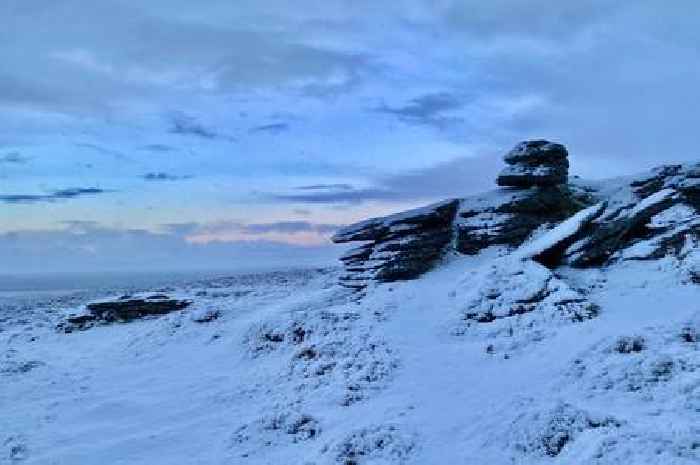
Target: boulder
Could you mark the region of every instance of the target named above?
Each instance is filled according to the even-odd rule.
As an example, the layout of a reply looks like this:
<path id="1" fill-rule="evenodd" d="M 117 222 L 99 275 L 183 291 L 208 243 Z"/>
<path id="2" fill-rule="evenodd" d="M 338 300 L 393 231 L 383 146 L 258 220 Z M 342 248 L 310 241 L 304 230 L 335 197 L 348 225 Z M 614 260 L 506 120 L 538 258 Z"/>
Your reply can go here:
<path id="1" fill-rule="evenodd" d="M 142 298 L 123 297 L 116 300 L 101 301 L 87 304 L 84 313 L 67 317 L 65 321 L 59 325 L 59 329 L 68 332 L 75 330 L 86 329 L 99 324 L 105 324 L 117 322 L 128 322 L 150 316 L 159 316 L 183 309 L 190 305 L 193 301 L 175 299 L 165 295 L 154 295 Z"/>
<path id="2" fill-rule="evenodd" d="M 523 141 L 505 155 L 504 160 L 507 165 L 497 178 L 497 185 L 504 186 L 522 188 L 541 186 L 551 186 L 566 183 L 568 178 L 568 153 L 564 145 L 544 140 Z"/>

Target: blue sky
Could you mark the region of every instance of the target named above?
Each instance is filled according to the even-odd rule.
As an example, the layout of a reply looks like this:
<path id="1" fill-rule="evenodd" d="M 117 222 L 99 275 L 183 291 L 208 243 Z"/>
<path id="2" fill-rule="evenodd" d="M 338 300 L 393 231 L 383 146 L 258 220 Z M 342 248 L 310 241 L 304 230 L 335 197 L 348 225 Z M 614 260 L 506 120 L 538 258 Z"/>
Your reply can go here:
<path id="1" fill-rule="evenodd" d="M 698 158 L 697 108 L 700 103 L 699 4 L 693 1 L 469 1 L 266 1 L 4 0 L 0 6 L 0 229 L 0 272 L 207 268 L 290 265 L 329 262 L 338 252 L 327 240 L 338 225 L 445 198 L 492 188 L 502 153 L 521 139 L 544 136 L 568 145 L 574 175 L 601 177 L 636 172 L 658 164 Z"/>

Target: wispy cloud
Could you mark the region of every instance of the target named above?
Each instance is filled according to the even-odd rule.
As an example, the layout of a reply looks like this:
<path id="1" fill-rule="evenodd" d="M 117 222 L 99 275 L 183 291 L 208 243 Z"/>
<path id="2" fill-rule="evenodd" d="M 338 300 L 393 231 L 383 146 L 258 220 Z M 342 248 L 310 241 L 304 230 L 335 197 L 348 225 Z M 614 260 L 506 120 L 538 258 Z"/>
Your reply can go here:
<path id="1" fill-rule="evenodd" d="M 113 157 L 119 159 L 126 160 L 130 158 L 122 152 L 117 150 L 112 149 L 97 144 L 91 143 L 85 143 L 81 142 L 79 143 L 74 143 L 75 147 L 85 148 L 101 154 Z"/>
<path id="2" fill-rule="evenodd" d="M 403 196 L 399 193 L 388 189 L 380 188 L 365 188 L 345 191 L 326 191 L 312 192 L 300 194 L 295 193 L 289 194 L 272 194 L 271 198 L 278 201 L 317 204 L 358 203 L 370 200 L 399 200 Z"/>
<path id="3" fill-rule="evenodd" d="M 0 156 L 0 164 L 25 164 L 29 162 L 30 158 L 22 155 L 20 152 L 11 152 L 4 155 Z"/>
<path id="4" fill-rule="evenodd" d="M 187 136 L 192 136 L 211 140 L 223 137 L 218 132 L 211 128 L 207 127 L 194 117 L 181 112 L 175 112 L 168 115 L 168 121 L 170 126 L 169 131 L 170 133 Z"/>
<path id="5" fill-rule="evenodd" d="M 252 234 L 273 232 L 284 233 L 315 232 L 323 234 L 334 232 L 342 226 L 337 224 L 322 224 L 305 221 L 278 221 L 280 222 L 249 224 L 244 225 L 242 229 L 247 232 Z"/>
<path id="6" fill-rule="evenodd" d="M 143 175 L 142 178 L 147 181 L 174 181 L 190 179 L 194 176 L 190 176 L 192 175 L 180 176 L 174 175 L 163 172 L 150 172 Z"/>
<path id="7" fill-rule="evenodd" d="M 142 150 L 153 152 L 158 152 L 162 153 L 176 151 L 178 148 L 165 144 L 149 144 L 140 147 L 141 151 Z"/>
<path id="8" fill-rule="evenodd" d="M 477 157 L 461 157 L 434 165 L 389 176 L 374 178 L 372 187 L 358 188 L 344 184 L 322 184 L 302 187 L 312 187 L 298 192 L 275 194 L 267 194 L 275 201 L 295 203 L 322 204 L 357 204 L 369 201 L 406 201 L 427 200 L 463 196 L 495 187 L 496 174 L 502 165 L 500 154 L 493 154 Z"/>
<path id="9" fill-rule="evenodd" d="M 0 202 L 8 204 L 25 204 L 45 202 L 51 202 L 72 199 L 85 196 L 92 196 L 106 193 L 111 191 L 104 190 L 99 188 L 89 187 L 91 188 L 70 188 L 53 191 L 47 194 L 0 194 Z"/>
<path id="10" fill-rule="evenodd" d="M 254 127 L 248 130 L 253 133 L 265 132 L 269 133 L 278 134 L 289 130 L 291 126 L 287 123 L 270 123 L 272 124 L 267 124 Z"/>
<path id="11" fill-rule="evenodd" d="M 319 184 L 300 186 L 295 189 L 300 190 L 315 191 L 318 190 L 341 190 L 345 191 L 354 189 L 354 186 L 344 183 L 338 183 L 334 184 Z"/>
<path id="12" fill-rule="evenodd" d="M 184 223 L 173 223 L 161 225 L 162 229 L 168 233 L 182 237 L 193 243 L 250 241 L 265 240 L 270 240 L 283 243 L 302 245 L 319 245 L 328 244 L 330 235 L 344 225 L 336 224 L 317 223 L 301 220 L 294 221 L 280 221 L 264 223 L 248 223 L 237 221 L 222 221 L 207 223 L 190 222 Z"/>
<path id="13" fill-rule="evenodd" d="M 443 128 L 453 124 L 462 122 L 463 118 L 449 114 L 460 109 L 466 104 L 462 97 L 445 92 L 427 94 L 411 99 L 406 105 L 400 106 L 390 106 L 383 104 L 373 109 L 375 111 L 392 115 L 407 123 L 411 124 L 426 125 L 441 128 Z"/>
<path id="14" fill-rule="evenodd" d="M 281 221 L 265 223 L 247 223 L 236 221 L 221 221 L 212 223 L 199 223 L 195 222 L 181 223 L 170 223 L 162 225 L 165 230 L 171 233 L 182 235 L 205 234 L 215 234 L 236 232 L 253 235 L 272 233 L 282 233 L 291 234 L 307 232 L 326 234 L 332 233 L 344 225 L 335 224 L 315 223 L 307 221 Z"/>
<path id="15" fill-rule="evenodd" d="M 5 270 L 28 272 L 103 271 L 163 270 L 198 269 L 210 270 L 214 269 L 279 268 L 283 266 L 313 266 L 334 264 L 339 250 L 328 242 L 307 244 L 300 243 L 294 244 L 282 240 L 246 238 L 242 240 L 219 240 L 193 242 L 178 234 L 148 231 L 144 229 L 118 229 L 78 220 L 66 223 L 66 229 L 36 230 L 16 230 L 0 234 L 0 262 Z"/>

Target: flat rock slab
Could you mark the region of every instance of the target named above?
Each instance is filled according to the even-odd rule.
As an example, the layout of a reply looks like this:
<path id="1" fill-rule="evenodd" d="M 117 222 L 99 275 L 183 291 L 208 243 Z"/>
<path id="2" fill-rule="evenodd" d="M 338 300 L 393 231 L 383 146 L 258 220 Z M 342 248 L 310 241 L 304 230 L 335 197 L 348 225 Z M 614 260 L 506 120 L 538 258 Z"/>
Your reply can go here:
<path id="1" fill-rule="evenodd" d="M 86 305 L 87 312 L 82 314 L 69 316 L 58 328 L 66 332 L 70 332 L 75 329 L 86 329 L 95 325 L 119 322 L 127 322 L 146 317 L 162 315 L 187 308 L 193 301 L 170 298 L 165 295 L 154 295 L 143 298 L 121 298 L 117 300 L 90 303 Z"/>

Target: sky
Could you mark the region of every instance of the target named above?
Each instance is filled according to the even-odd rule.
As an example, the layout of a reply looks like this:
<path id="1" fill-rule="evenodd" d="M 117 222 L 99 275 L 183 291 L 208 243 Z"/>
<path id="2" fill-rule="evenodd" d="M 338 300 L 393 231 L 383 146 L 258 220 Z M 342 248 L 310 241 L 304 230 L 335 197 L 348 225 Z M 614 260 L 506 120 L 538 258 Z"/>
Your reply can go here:
<path id="1" fill-rule="evenodd" d="M 544 138 L 564 143 L 570 151 L 571 174 L 596 178 L 635 173 L 659 164 L 700 159 L 697 110 L 700 106 L 700 2 L 693 0 L 660 1 L 462 0 L 365 1 L 361 0 L 201 0 L 3 0 L 0 4 L 0 238 L 0 274 L 105 270 L 231 269 L 331 263 L 340 251 L 328 239 L 337 227 L 370 217 L 493 188 L 505 152 L 521 139 Z"/>

